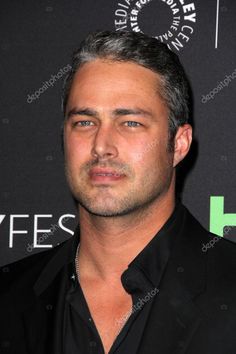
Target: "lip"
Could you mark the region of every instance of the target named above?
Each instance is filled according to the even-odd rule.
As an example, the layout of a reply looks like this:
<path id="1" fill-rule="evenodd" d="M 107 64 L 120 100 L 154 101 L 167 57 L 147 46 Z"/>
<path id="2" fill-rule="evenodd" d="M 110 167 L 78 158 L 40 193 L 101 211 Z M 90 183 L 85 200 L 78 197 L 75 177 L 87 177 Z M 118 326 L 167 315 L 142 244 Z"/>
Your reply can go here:
<path id="1" fill-rule="evenodd" d="M 125 175 L 120 173 L 117 171 L 111 169 L 99 168 L 94 168 L 90 170 L 89 175 L 91 180 L 94 181 L 99 182 L 103 182 L 116 181 L 122 179 Z"/>

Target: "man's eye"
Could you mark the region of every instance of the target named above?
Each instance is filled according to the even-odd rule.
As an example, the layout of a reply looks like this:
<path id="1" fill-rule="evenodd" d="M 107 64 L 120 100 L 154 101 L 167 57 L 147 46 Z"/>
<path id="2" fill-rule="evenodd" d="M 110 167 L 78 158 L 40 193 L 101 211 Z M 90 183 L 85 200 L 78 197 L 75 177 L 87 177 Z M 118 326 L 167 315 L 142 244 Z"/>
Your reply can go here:
<path id="1" fill-rule="evenodd" d="M 141 123 L 134 121 L 126 121 L 125 124 L 129 127 L 137 127 L 143 125 Z"/>
<path id="2" fill-rule="evenodd" d="M 94 122 L 87 120 L 83 120 L 85 121 L 78 121 L 73 124 L 75 126 L 84 126 L 82 127 L 86 126 L 89 126 Z"/>

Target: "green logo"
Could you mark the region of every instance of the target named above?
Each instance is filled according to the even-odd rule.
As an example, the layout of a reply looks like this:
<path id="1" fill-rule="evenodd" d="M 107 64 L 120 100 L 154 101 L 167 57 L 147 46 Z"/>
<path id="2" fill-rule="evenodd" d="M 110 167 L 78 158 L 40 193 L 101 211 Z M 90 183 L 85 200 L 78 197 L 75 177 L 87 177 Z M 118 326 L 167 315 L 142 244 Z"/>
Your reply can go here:
<path id="1" fill-rule="evenodd" d="M 211 232 L 220 236 L 224 236 L 224 229 L 226 226 L 228 227 L 226 232 L 228 233 L 230 229 L 230 225 L 232 227 L 236 227 L 236 213 L 224 213 L 224 197 L 222 196 L 211 196 L 210 199 L 210 232 Z"/>

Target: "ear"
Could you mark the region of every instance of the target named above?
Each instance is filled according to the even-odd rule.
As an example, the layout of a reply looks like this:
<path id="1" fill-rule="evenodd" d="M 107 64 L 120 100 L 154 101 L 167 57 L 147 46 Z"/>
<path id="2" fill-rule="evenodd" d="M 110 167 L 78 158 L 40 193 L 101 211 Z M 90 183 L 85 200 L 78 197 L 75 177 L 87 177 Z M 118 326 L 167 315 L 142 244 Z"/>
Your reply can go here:
<path id="1" fill-rule="evenodd" d="M 192 140 L 192 129 L 191 125 L 187 124 L 183 124 L 185 125 L 179 127 L 176 133 L 175 138 L 175 146 L 173 162 L 173 167 L 175 167 L 180 161 L 184 159 L 188 152 L 190 148 Z"/>

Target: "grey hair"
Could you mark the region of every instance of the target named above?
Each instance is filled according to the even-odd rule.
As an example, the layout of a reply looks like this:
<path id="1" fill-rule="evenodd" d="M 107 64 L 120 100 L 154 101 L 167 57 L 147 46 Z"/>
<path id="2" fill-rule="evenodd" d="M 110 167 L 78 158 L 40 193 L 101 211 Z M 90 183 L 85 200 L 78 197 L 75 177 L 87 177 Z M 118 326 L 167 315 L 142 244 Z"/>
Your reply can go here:
<path id="1" fill-rule="evenodd" d="M 75 74 L 82 65 L 86 63 L 91 62 L 97 59 L 105 59 L 115 61 L 132 62 L 142 66 L 151 70 L 158 75 L 160 86 L 157 91 L 168 107 L 169 113 L 169 147 L 173 151 L 173 141 L 178 127 L 188 122 L 189 116 L 190 86 L 183 68 L 178 57 L 175 53 L 168 49 L 167 45 L 155 39 L 144 34 L 126 31 L 98 31 L 87 36 L 78 49 L 74 52 L 71 69 L 64 81 L 62 97 L 62 109 L 65 116 L 66 108 L 72 82 Z"/>

